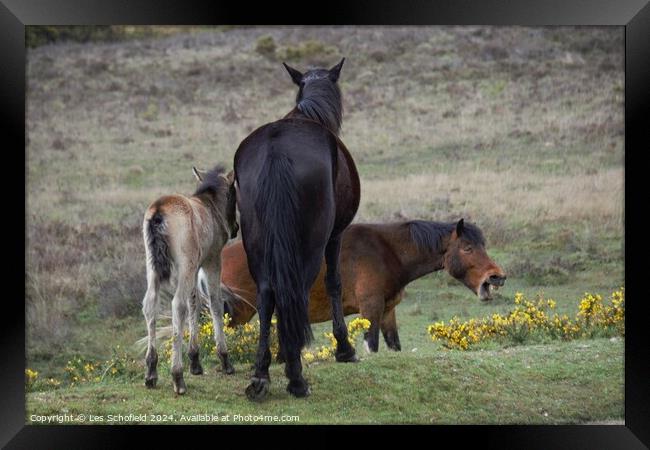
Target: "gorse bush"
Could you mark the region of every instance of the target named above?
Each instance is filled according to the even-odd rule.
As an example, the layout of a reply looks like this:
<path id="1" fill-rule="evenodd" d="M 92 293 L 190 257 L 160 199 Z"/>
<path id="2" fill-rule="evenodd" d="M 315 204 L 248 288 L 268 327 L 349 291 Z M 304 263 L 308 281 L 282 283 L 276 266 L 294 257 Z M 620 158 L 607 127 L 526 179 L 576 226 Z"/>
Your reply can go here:
<path id="1" fill-rule="evenodd" d="M 112 349 L 112 355 L 110 359 L 103 361 L 94 361 L 81 356 L 77 356 L 69 360 L 65 368 L 64 382 L 71 386 L 79 383 L 94 382 L 100 382 L 107 378 L 114 378 L 135 377 L 140 375 L 140 366 L 137 360 L 125 350 L 118 345 Z"/>
<path id="2" fill-rule="evenodd" d="M 39 372 L 29 369 L 25 369 L 25 387 L 27 392 L 33 391 L 49 389 L 55 389 L 59 387 L 62 383 L 61 381 L 55 378 L 51 377 L 43 380 L 39 379 Z"/>
<path id="3" fill-rule="evenodd" d="M 31 48 L 50 43 L 62 41 L 86 42 L 111 41 L 122 39 L 126 36 L 125 26 L 105 26 L 26 26 L 25 31 L 26 45 Z"/>
<path id="4" fill-rule="evenodd" d="M 257 39 L 255 48 L 256 52 L 264 56 L 269 57 L 274 57 L 276 50 L 276 45 L 273 37 L 268 35 L 264 35 Z"/>
<path id="5" fill-rule="evenodd" d="M 30 369 L 29 368 L 25 370 L 25 378 L 26 390 L 29 390 L 28 391 L 32 389 L 35 382 L 38 378 L 38 372 Z"/>
<path id="6" fill-rule="evenodd" d="M 104 361 L 97 361 L 77 354 L 67 362 L 62 379 L 52 378 L 40 379 L 38 372 L 28 368 L 25 372 L 25 385 L 27 391 L 35 391 L 55 389 L 61 386 L 72 386 L 88 383 L 99 383 L 109 379 L 123 379 L 133 381 L 140 379 L 144 373 L 144 366 L 141 358 L 136 358 L 129 352 L 117 345 L 112 351 L 112 357 Z M 232 319 L 229 315 L 224 314 L 224 331 L 231 361 L 244 364 L 254 364 L 256 356 L 260 329 L 259 320 L 234 327 L 228 326 Z M 208 313 L 201 313 L 199 325 L 199 349 L 202 365 L 211 365 L 217 360 L 213 323 Z M 336 348 L 336 340 L 332 333 L 324 333 L 331 343 L 315 349 L 304 349 L 302 354 L 305 364 L 333 359 Z M 360 334 L 369 328 L 370 323 L 367 319 L 358 318 L 351 321 L 348 326 L 350 344 L 355 345 Z M 171 362 L 172 335 L 163 342 L 159 367 L 169 370 Z M 271 321 L 270 348 L 273 359 L 277 358 L 279 350 L 279 343 L 277 331 L 277 321 L 275 317 Z M 159 330 L 160 334 L 172 333 L 170 326 Z M 189 341 L 189 330 L 184 332 L 184 340 Z M 139 341 L 147 342 L 145 337 Z"/>
<path id="7" fill-rule="evenodd" d="M 241 363 L 253 363 L 255 360 L 259 336 L 260 326 L 259 319 L 252 323 L 248 323 L 235 327 L 229 327 L 231 320 L 230 314 L 224 314 L 224 331 L 228 348 L 228 353 L 231 361 Z M 214 360 L 216 356 L 216 347 L 214 337 L 214 330 L 213 323 L 210 316 L 206 313 L 202 313 L 199 325 L 199 351 L 202 361 Z M 278 322 L 273 317 L 270 335 L 270 349 L 273 357 L 277 357 L 279 347 L 276 324 Z M 172 342 L 172 336 L 164 343 L 163 356 L 165 361 L 169 362 L 171 358 Z M 189 331 L 185 330 L 184 339 L 189 340 Z"/>
<path id="8" fill-rule="evenodd" d="M 26 369 L 26 391 L 38 391 L 55 389 L 64 386 L 74 386 L 80 384 L 94 382 L 101 382 L 108 379 L 129 379 L 134 380 L 142 375 L 142 364 L 118 345 L 112 349 L 112 355 L 108 360 L 98 361 L 77 355 L 68 360 L 64 369 L 64 374 L 61 379 L 54 377 L 40 378 L 38 372 L 30 369 Z"/>
<path id="9" fill-rule="evenodd" d="M 625 300 L 624 287 L 613 292 L 609 302 L 605 303 L 600 295 L 586 293 L 580 301 L 574 317 L 554 313 L 556 301 L 539 296 L 534 300 L 527 299 L 523 293 L 515 293 L 514 308 L 506 314 L 494 314 L 489 318 L 473 319 L 463 322 L 454 316 L 448 323 L 436 322 L 427 328 L 432 341 L 442 341 L 443 346 L 450 349 L 466 350 L 482 342 L 493 341 L 519 344 L 537 340 L 551 339 L 570 340 L 582 338 L 625 336 Z M 25 386 L 27 391 L 38 391 L 56 389 L 62 386 L 73 386 L 84 383 L 98 383 L 110 379 L 120 379 L 134 381 L 142 378 L 144 369 L 143 362 L 118 345 L 113 349 L 111 358 L 103 361 L 95 361 L 79 355 L 72 358 L 67 362 L 62 379 L 40 377 L 37 371 L 27 368 L 25 372 Z M 231 360 L 243 364 L 254 364 L 256 356 L 260 326 L 259 321 L 234 327 L 228 327 L 231 319 L 227 313 L 224 317 L 226 339 Z M 209 314 L 202 313 L 199 326 L 199 343 L 202 362 L 208 364 L 216 362 L 216 350 L 213 324 Z M 330 343 L 316 348 L 303 348 L 302 359 L 306 365 L 334 359 L 337 343 L 333 334 L 328 332 L 324 334 Z M 355 347 L 359 337 L 370 328 L 370 321 L 360 317 L 348 322 L 348 340 Z M 169 368 L 171 359 L 172 337 L 164 341 L 159 366 Z M 277 357 L 279 349 L 276 318 L 272 318 L 270 347 L 273 358 Z M 185 340 L 190 339 L 187 330 L 184 336 Z"/>
<path id="10" fill-rule="evenodd" d="M 314 350 L 310 349 L 305 349 L 302 353 L 303 361 L 308 365 L 314 362 L 321 361 L 326 361 L 332 359 L 335 354 L 337 345 L 337 341 L 332 332 L 328 332 L 324 334 L 330 341 L 329 345 L 323 345 Z M 361 334 L 370 328 L 370 321 L 364 318 L 359 317 L 352 320 L 348 325 L 348 340 L 353 347 L 356 346 L 357 339 Z"/>
<path id="11" fill-rule="evenodd" d="M 516 292 L 514 300 L 515 307 L 506 315 L 494 314 L 491 318 L 473 319 L 463 322 L 454 316 L 448 323 L 436 322 L 428 327 L 428 332 L 434 341 L 441 340 L 446 348 L 465 350 L 478 343 L 489 340 L 502 340 L 517 343 L 523 343 L 530 340 L 546 338 L 568 340 L 601 336 L 625 335 L 624 322 L 625 306 L 624 287 L 612 293 L 610 304 L 604 304 L 601 296 L 585 293 L 578 306 L 578 311 L 573 319 L 566 315 L 551 314 L 557 303 L 551 299 L 546 300 L 539 295 L 535 302 L 525 298 L 524 294 Z"/>
<path id="12" fill-rule="evenodd" d="M 234 327 L 228 326 L 231 321 L 229 314 L 224 314 L 224 331 L 230 359 L 234 362 L 249 364 L 253 364 L 255 361 L 259 337 L 260 325 L 259 320 Z M 213 360 L 216 355 L 213 324 L 209 315 L 204 313 L 201 317 L 199 328 L 199 344 L 201 359 L 205 361 L 209 358 Z M 304 349 L 302 353 L 303 361 L 308 364 L 317 361 L 325 361 L 333 358 L 336 350 L 337 341 L 332 333 L 324 333 L 330 341 L 329 345 L 323 345 L 315 349 Z M 348 340 L 354 347 L 360 334 L 369 329 L 370 323 L 367 319 L 357 318 L 348 323 Z M 270 348 L 273 359 L 277 358 L 279 351 L 279 343 L 276 317 L 271 320 L 270 343 Z M 171 358 L 172 340 L 171 338 L 164 343 L 163 356 L 165 361 L 169 362 Z M 189 334 L 186 330 L 184 338 L 189 340 Z"/>

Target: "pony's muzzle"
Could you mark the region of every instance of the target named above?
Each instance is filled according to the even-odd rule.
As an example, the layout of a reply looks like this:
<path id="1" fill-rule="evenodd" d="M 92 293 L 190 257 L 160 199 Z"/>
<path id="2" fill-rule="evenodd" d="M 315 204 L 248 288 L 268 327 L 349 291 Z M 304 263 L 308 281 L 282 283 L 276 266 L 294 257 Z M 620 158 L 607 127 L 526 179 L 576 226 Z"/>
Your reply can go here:
<path id="1" fill-rule="evenodd" d="M 487 277 L 480 285 L 477 291 L 477 294 L 482 301 L 486 301 L 492 299 L 492 291 L 497 289 L 505 284 L 506 276 L 504 275 L 498 275 L 494 274 Z"/>
<path id="2" fill-rule="evenodd" d="M 504 285 L 505 283 L 506 277 L 505 275 L 501 276 L 497 275 L 491 275 L 487 280 L 489 284 L 500 287 Z"/>

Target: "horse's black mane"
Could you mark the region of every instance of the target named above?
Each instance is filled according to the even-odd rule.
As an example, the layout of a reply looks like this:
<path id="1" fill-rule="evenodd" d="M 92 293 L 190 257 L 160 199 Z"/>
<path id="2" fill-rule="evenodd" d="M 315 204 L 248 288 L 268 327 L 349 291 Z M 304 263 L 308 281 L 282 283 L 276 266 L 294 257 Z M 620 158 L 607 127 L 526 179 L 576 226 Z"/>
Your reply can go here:
<path id="1" fill-rule="evenodd" d="M 428 249 L 438 252 L 442 251 L 443 238 L 449 235 L 456 228 L 457 222 L 448 223 L 418 220 L 414 220 L 406 223 L 409 228 L 412 238 L 418 247 L 424 249 Z M 461 237 L 472 244 L 485 246 L 485 240 L 481 230 L 475 225 L 464 221 L 464 229 Z"/>
<path id="2" fill-rule="evenodd" d="M 205 193 L 218 193 L 221 188 L 227 185 L 227 181 L 223 177 L 226 170 L 222 164 L 218 164 L 212 169 L 203 175 L 201 183 L 195 192 L 193 196 L 198 196 Z"/>
<path id="3" fill-rule="evenodd" d="M 320 123 L 337 135 L 341 126 L 343 109 L 341 99 L 341 93 L 337 84 L 326 78 L 312 80 L 298 93 L 297 102 L 297 107 L 299 111 L 307 117 Z"/>

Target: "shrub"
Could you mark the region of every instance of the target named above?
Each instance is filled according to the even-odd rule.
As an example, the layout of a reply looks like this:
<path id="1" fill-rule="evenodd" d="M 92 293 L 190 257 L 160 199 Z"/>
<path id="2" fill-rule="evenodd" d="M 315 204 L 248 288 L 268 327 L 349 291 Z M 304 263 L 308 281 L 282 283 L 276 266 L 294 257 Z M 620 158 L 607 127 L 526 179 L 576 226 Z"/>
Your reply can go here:
<path id="1" fill-rule="evenodd" d="M 110 359 L 103 361 L 94 361 L 78 355 L 69 360 L 65 368 L 64 382 L 68 385 L 73 386 L 81 383 L 96 382 L 100 382 L 107 378 L 120 378 L 125 376 L 136 377 L 141 373 L 141 369 L 137 361 L 126 351 L 118 345 L 112 349 L 112 355 Z"/>
<path id="2" fill-rule="evenodd" d="M 224 331 L 226 335 L 229 356 L 232 361 L 251 365 L 255 362 L 259 336 L 260 323 L 257 319 L 254 323 L 249 323 L 235 327 L 225 327 Z M 213 358 L 216 354 L 212 321 L 208 314 L 203 313 L 201 317 L 199 333 L 199 342 L 201 358 Z M 308 364 L 317 361 L 323 361 L 331 359 L 335 354 L 337 342 L 332 333 L 324 333 L 330 341 L 330 345 L 324 345 L 316 349 L 303 349 L 302 357 L 304 362 Z M 367 319 L 357 318 L 348 323 L 348 340 L 354 347 L 360 334 L 369 329 L 370 323 Z M 277 358 L 279 350 L 279 342 L 277 334 L 277 321 L 273 317 L 271 326 L 270 347 L 273 359 Z M 163 356 L 165 362 L 170 361 L 172 345 L 171 337 L 164 343 Z M 224 317 L 224 324 L 227 325 L 231 319 L 227 313 Z M 189 340 L 189 334 L 186 330 L 184 338 Z"/>
<path id="3" fill-rule="evenodd" d="M 278 52 L 278 56 L 284 60 L 291 60 L 295 61 L 299 60 L 312 59 L 321 56 L 329 56 L 338 52 L 334 46 L 328 46 L 317 40 L 309 40 L 295 46 L 290 45 L 283 48 Z"/>
<path id="4" fill-rule="evenodd" d="M 33 387 L 38 377 L 38 372 L 30 369 L 29 368 L 25 370 L 25 378 L 26 390 L 28 391 L 32 390 Z"/>
<path id="5" fill-rule="evenodd" d="M 324 345 L 315 350 L 305 349 L 302 354 L 303 360 L 307 365 L 316 361 L 323 361 L 330 360 L 335 354 L 337 345 L 337 341 L 333 334 L 329 332 L 324 334 L 330 341 L 330 345 Z M 370 321 L 360 317 L 352 320 L 348 325 L 348 340 L 353 347 L 356 346 L 356 341 L 360 334 L 368 330 L 370 326 Z"/>
<path id="6" fill-rule="evenodd" d="M 226 313 L 224 316 L 224 331 L 228 348 L 229 357 L 233 362 L 246 363 L 254 363 L 256 355 L 259 336 L 260 326 L 259 319 L 252 323 L 248 323 L 235 327 L 228 326 L 231 321 L 231 317 Z M 199 350 L 202 361 L 216 356 L 216 347 L 214 339 L 214 332 L 213 323 L 208 313 L 202 312 L 199 326 Z M 272 322 L 270 338 L 270 347 L 272 355 L 275 359 L 277 355 L 279 347 L 277 334 L 276 319 L 273 317 Z M 163 354 L 166 361 L 171 360 L 172 340 L 171 336 L 165 343 Z M 187 330 L 184 335 L 185 339 L 189 339 L 189 333 Z"/>
<path id="7" fill-rule="evenodd" d="M 624 287 L 611 294 L 611 305 L 604 304 L 601 296 L 585 293 L 578 306 L 578 311 L 572 320 L 567 315 L 549 314 L 555 307 L 555 301 L 551 299 L 546 300 L 539 296 L 536 302 L 526 299 L 522 293 L 516 293 L 514 299 L 515 307 L 506 315 L 494 314 L 491 318 L 473 319 L 461 323 L 455 316 L 447 324 L 438 321 L 427 328 L 433 341 L 441 340 L 446 348 L 466 350 L 471 346 L 480 342 L 492 339 L 504 339 L 511 342 L 522 343 L 534 337 L 545 337 L 568 340 L 584 337 L 606 336 L 618 334 L 624 336 L 624 316 L 625 310 Z"/>
<path id="8" fill-rule="evenodd" d="M 56 389 L 62 386 L 71 387 L 79 384 L 98 383 L 108 379 L 128 379 L 133 380 L 142 376 L 143 370 L 142 365 L 125 350 L 118 345 L 112 349 L 112 355 L 110 359 L 102 361 L 93 360 L 80 355 L 76 355 L 67 361 L 62 380 L 52 377 L 40 380 L 38 372 L 26 368 L 26 390 L 31 391 L 39 391 Z"/>
<path id="9" fill-rule="evenodd" d="M 124 27 L 116 26 L 27 26 L 25 32 L 26 46 L 32 48 L 50 43 L 62 41 L 86 42 L 95 41 L 112 41 L 122 39 L 125 35 L 125 31 Z"/>
<path id="10" fill-rule="evenodd" d="M 276 45 L 273 37 L 268 35 L 264 35 L 257 39 L 255 48 L 256 52 L 266 57 L 274 57 L 276 50 Z"/>

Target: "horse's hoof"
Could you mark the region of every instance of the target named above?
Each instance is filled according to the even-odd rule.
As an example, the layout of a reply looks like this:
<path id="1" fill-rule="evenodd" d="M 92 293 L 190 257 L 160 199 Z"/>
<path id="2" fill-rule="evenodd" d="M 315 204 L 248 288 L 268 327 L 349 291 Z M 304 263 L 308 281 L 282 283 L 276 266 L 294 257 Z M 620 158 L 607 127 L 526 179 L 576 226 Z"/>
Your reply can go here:
<path id="1" fill-rule="evenodd" d="M 175 384 L 174 387 L 174 392 L 178 395 L 183 395 L 185 394 L 187 389 L 185 384 L 184 381 L 180 384 Z"/>
<path id="2" fill-rule="evenodd" d="M 352 352 L 336 353 L 335 358 L 337 362 L 359 362 L 359 359 L 356 354 L 354 350 L 350 351 Z"/>
<path id="3" fill-rule="evenodd" d="M 254 401 L 259 401 L 263 400 L 266 396 L 270 389 L 270 380 L 263 378 L 258 378 L 254 377 L 251 379 L 251 383 L 246 389 L 246 394 L 249 400 Z"/>
<path id="4" fill-rule="evenodd" d="M 190 359 L 190 373 L 193 375 L 202 375 L 204 372 L 201 364 L 199 359 L 199 355 L 198 352 L 191 353 L 190 351 L 188 354 Z"/>
<path id="5" fill-rule="evenodd" d="M 306 397 L 310 395 L 311 391 L 308 383 L 304 380 L 295 380 L 289 382 L 287 386 L 287 391 L 294 396 L 298 398 Z"/>
<path id="6" fill-rule="evenodd" d="M 190 365 L 190 373 L 193 375 L 203 375 L 203 367 L 200 362 L 196 361 L 197 362 L 191 362 Z"/>
<path id="7" fill-rule="evenodd" d="M 181 395 L 185 394 L 187 389 L 182 374 L 180 375 L 173 376 L 173 383 L 174 391 L 177 395 Z"/>
<path id="8" fill-rule="evenodd" d="M 145 386 L 150 389 L 153 388 L 155 388 L 157 383 L 157 377 L 152 377 L 150 378 L 146 378 L 145 381 Z"/>
<path id="9" fill-rule="evenodd" d="M 225 374 L 229 375 L 234 374 L 235 370 L 230 361 L 227 353 L 223 353 L 222 355 L 220 352 L 219 357 L 221 361 L 222 369 L 222 370 Z"/>

